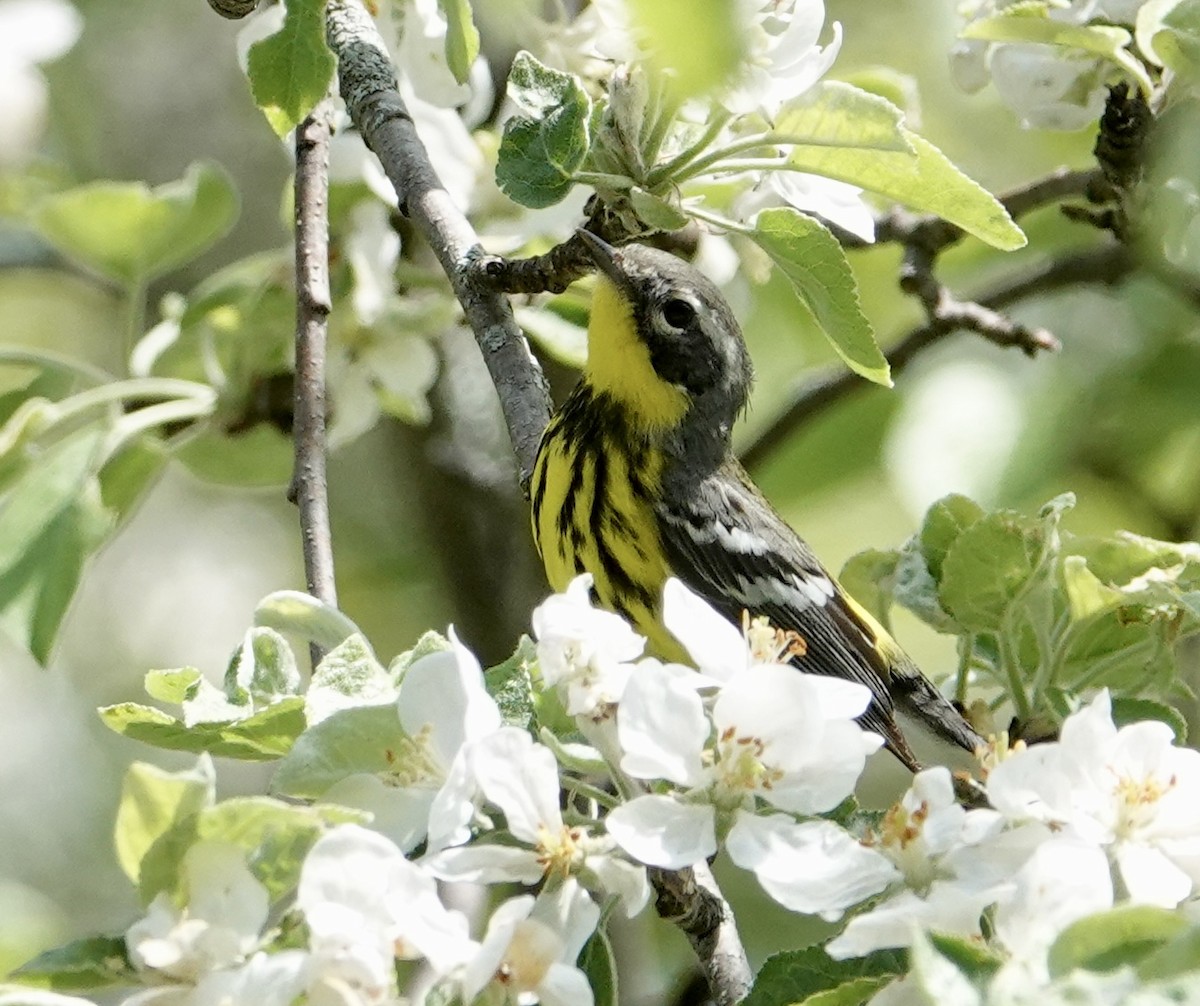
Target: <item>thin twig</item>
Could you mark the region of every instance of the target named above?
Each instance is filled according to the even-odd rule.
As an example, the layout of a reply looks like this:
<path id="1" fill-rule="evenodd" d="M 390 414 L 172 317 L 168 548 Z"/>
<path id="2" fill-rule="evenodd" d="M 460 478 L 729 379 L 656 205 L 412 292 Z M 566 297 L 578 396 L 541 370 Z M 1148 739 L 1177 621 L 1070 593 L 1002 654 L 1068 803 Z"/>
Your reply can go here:
<path id="1" fill-rule="evenodd" d="M 331 308 L 328 254 L 328 176 L 331 104 L 325 100 L 297 127 L 295 145 L 295 253 L 297 308 L 293 436 L 295 448 L 295 463 L 288 497 L 299 506 L 302 544 L 308 590 L 313 596 L 333 607 L 337 604 L 326 476 L 325 397 L 325 364 L 328 318 Z M 320 650 L 313 644 L 314 664 L 320 660 Z"/>
<path id="2" fill-rule="evenodd" d="M 995 318 L 1003 318 L 995 311 L 1034 296 L 1077 284 L 1091 283 L 1114 284 L 1134 268 L 1134 259 L 1123 245 L 1112 244 L 1096 250 L 1049 262 L 1036 269 L 1001 283 L 967 302 L 954 302 L 955 306 L 990 311 Z M 741 453 L 742 462 L 752 468 L 761 463 L 795 431 L 815 415 L 851 394 L 871 386 L 856 374 L 839 366 L 827 374 L 804 382 L 798 386 L 778 414 Z M 886 354 L 893 375 L 897 374 L 922 350 L 959 330 L 963 318 L 951 310 L 940 319 L 931 319 L 909 331 Z M 986 328 L 975 330 L 989 337 L 995 332 Z"/>
<path id="3" fill-rule="evenodd" d="M 754 979 L 738 932 L 732 910 L 724 898 L 707 864 L 702 862 L 689 869 L 670 871 L 652 868 L 648 873 L 657 894 L 657 909 L 660 915 L 680 928 L 687 937 L 704 971 L 710 992 L 717 1006 L 736 1006 L 748 993 Z"/>
<path id="4" fill-rule="evenodd" d="M 397 88 L 396 74 L 379 33 L 359 0 L 329 0 L 326 17 L 328 43 L 338 58 L 339 87 L 351 118 L 367 144 L 379 158 L 399 198 L 399 206 L 432 248 L 447 276 L 480 347 L 499 397 L 520 470 L 521 486 L 527 487 L 540 438 L 549 420 L 550 404 L 545 380 L 514 317 L 508 300 L 488 284 L 476 262 L 484 256 L 473 228 L 441 184 Z"/>

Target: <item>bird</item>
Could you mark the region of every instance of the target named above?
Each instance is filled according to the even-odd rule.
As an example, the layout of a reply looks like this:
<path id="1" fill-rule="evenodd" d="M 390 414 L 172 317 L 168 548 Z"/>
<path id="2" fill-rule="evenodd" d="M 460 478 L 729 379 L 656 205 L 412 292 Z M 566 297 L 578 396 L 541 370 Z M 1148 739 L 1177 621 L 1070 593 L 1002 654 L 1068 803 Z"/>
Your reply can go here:
<path id="1" fill-rule="evenodd" d="M 599 605 L 624 617 L 662 659 L 686 660 L 686 653 L 661 622 L 663 587 L 674 576 L 739 628 L 746 617 L 767 618 L 771 626 L 800 641 L 789 657 L 798 670 L 860 682 L 872 693 L 859 725 L 882 736 L 886 747 L 913 773 L 922 769 L 896 716 L 972 753 L 985 743 L 955 707 L 919 669 L 878 621 L 849 595 L 764 496 L 735 457 L 731 444 L 734 422 L 747 406 L 754 373 L 738 321 L 716 285 L 692 265 L 666 252 L 636 243 L 615 248 L 588 230 L 576 231 L 597 270 L 588 331 L 588 357 L 580 380 L 550 421 L 539 444 L 530 485 L 534 538 L 552 588 L 561 591 L 580 573 L 591 573 L 593 594 Z"/>

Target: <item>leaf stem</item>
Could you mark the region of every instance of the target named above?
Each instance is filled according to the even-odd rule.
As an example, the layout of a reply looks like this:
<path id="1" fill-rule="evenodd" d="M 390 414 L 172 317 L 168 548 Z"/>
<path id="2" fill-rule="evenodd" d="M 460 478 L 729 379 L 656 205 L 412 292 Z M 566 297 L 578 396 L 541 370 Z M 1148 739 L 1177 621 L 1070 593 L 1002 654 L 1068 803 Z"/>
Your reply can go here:
<path id="1" fill-rule="evenodd" d="M 115 376 L 103 369 L 85 361 L 74 359 L 45 350 L 22 347 L 0 347 L 0 363 L 29 364 L 48 370 L 60 370 L 72 373 L 94 385 L 107 384 L 116 380 Z"/>
<path id="2" fill-rule="evenodd" d="M 1022 720 L 1028 720 L 1033 712 L 1021 678 L 1019 663 L 1014 646 L 1015 634 L 1016 630 L 1011 617 L 1006 613 L 998 638 L 999 650 L 1002 667 L 1008 682 L 1008 689 L 1018 717 Z"/>
<path id="3" fill-rule="evenodd" d="M 147 290 L 146 283 L 142 280 L 134 280 L 128 287 L 126 293 L 127 300 L 126 309 L 125 360 L 127 365 L 135 347 L 145 332 L 146 302 Z"/>
<path id="4" fill-rule="evenodd" d="M 216 396 L 212 395 L 208 400 L 197 398 L 178 398 L 142 408 L 122 418 L 110 433 L 104 444 L 104 459 L 110 458 L 143 433 L 156 427 L 204 418 L 212 414 L 216 404 Z"/>
<path id="5" fill-rule="evenodd" d="M 711 213 L 693 206 L 684 206 L 684 212 L 696 218 L 723 230 L 746 235 L 752 234 L 754 229 L 749 226 L 715 213 Z"/>
<path id="6" fill-rule="evenodd" d="M 681 170 L 691 164 L 712 142 L 719 134 L 731 117 L 731 113 L 721 109 L 714 111 L 712 118 L 697 140 L 680 153 L 666 162 L 652 169 L 646 177 L 646 187 L 652 189 L 668 179 L 674 179 Z"/>

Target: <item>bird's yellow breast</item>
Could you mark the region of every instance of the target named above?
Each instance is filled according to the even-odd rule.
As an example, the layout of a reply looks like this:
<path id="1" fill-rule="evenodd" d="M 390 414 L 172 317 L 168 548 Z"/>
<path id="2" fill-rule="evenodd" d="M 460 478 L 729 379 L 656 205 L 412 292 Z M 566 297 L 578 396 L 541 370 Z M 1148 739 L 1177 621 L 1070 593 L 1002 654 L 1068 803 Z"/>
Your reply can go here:
<path id="1" fill-rule="evenodd" d="M 649 640 L 653 651 L 665 659 L 685 659 L 683 651 L 661 625 L 662 588 L 671 572 L 665 557 L 652 502 L 659 490 L 663 456 L 645 440 L 627 439 L 628 423 L 621 406 L 583 381 L 554 418 L 543 436 L 531 483 L 533 533 L 552 589 L 562 591 L 579 573 L 591 572 L 598 604 L 622 615 Z"/>

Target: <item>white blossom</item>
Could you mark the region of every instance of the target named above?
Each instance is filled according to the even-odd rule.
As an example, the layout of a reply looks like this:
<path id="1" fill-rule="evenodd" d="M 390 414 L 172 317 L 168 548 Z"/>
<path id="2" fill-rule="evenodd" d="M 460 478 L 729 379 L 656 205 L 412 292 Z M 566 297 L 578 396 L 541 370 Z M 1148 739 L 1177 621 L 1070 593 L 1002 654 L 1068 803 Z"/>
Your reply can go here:
<path id="1" fill-rule="evenodd" d="M 616 850 L 611 836 L 593 835 L 587 827 L 565 825 L 559 805 L 561 788 L 557 764 L 550 749 L 533 741 L 525 730 L 506 727 L 475 744 L 471 751 L 471 770 L 485 798 L 503 812 L 509 831 L 523 846 L 482 844 L 446 849 L 424 861 L 431 871 L 444 880 L 484 883 L 513 882 L 532 884 L 547 878 L 575 876 L 601 893 L 620 897 L 630 918 L 642 909 L 649 899 L 649 887 L 644 868 L 626 861 Z"/>
<path id="2" fill-rule="evenodd" d="M 1132 901 L 1174 907 L 1193 893 L 1200 878 L 1200 752 L 1174 746 L 1171 728 L 1158 721 L 1139 722 L 1117 729 L 1112 722 L 1109 692 L 1101 691 L 1091 703 L 1065 720 L 1059 742 L 1037 745 L 1009 756 L 991 771 L 987 785 L 990 802 L 1012 821 L 1032 820 L 1070 831 L 1082 840 L 1103 847 L 1118 870 L 1123 885 Z"/>
<path id="3" fill-rule="evenodd" d="M 407 739 L 402 749 L 396 752 L 390 770 L 377 776 L 356 774 L 334 785 L 324 796 L 326 800 L 361 807 L 377 814 L 378 827 L 406 851 L 427 840 L 430 852 L 461 843 L 469 837 L 469 823 L 474 813 L 477 787 L 469 769 L 469 746 L 500 729 L 501 717 L 495 702 L 486 692 L 479 662 L 450 630 L 451 649 L 428 654 L 411 664 L 401 682 L 396 711 Z"/>
<path id="4" fill-rule="evenodd" d="M 559 688 L 565 699 L 566 712 L 571 715 L 598 715 L 607 706 L 619 701 L 632 671 L 631 662 L 641 656 L 646 642 L 618 615 L 594 607 L 590 601 L 591 574 L 582 574 L 574 579 L 563 593 L 553 595 L 535 609 L 532 619 L 541 674 L 546 685 Z"/>
<path id="5" fill-rule="evenodd" d="M 832 40 L 823 47 L 817 44 L 824 28 L 825 10 L 823 0 L 791 0 L 765 4 L 760 0 L 740 0 L 741 21 L 749 25 L 749 49 L 746 61 L 732 90 L 722 101 L 734 113 L 762 112 L 768 119 L 773 119 L 785 102 L 804 93 L 828 71 L 840 50 L 842 39 L 841 25 L 836 22 L 832 25 Z"/>
<path id="6" fill-rule="evenodd" d="M 678 787 L 674 792 L 644 794 L 614 809 L 605 820 L 610 834 L 631 856 L 650 865 L 677 869 L 716 853 L 719 834 L 727 832 L 726 848 L 735 863 L 754 871 L 768 893 L 790 907 L 834 917 L 866 895 L 880 891 L 896 874 L 888 862 L 828 822 L 798 822 L 786 814 L 756 817 L 759 802 L 795 814 L 813 815 L 832 809 L 852 791 L 868 754 L 878 748 L 882 739 L 864 731 L 853 719 L 865 709 L 870 693 L 858 684 L 803 674 L 793 668 L 770 664 L 747 666 L 746 645 L 739 643 L 743 668 L 717 693 L 709 722 L 702 699 L 681 668 L 643 660 L 618 709 L 617 728 L 624 771 L 635 778 L 667 780 Z"/>
<path id="7" fill-rule="evenodd" d="M 0 145 L 0 167 L 12 167 L 25 163 L 34 156 L 43 134 L 48 103 L 47 86 L 39 65 L 57 58 L 71 48 L 81 32 L 82 19 L 74 7 L 65 0 L 0 0 L 0 133 L 5 139 Z"/>
<path id="8" fill-rule="evenodd" d="M 902 799 L 887 812 L 877 833 L 870 836 L 871 845 L 900 871 L 906 885 L 866 913 L 853 917 L 846 930 L 829 944 L 829 952 L 836 957 L 859 956 L 878 949 L 908 946 L 920 930 L 935 930 L 979 937 L 981 912 L 1012 891 L 1011 876 L 1045 835 L 1044 829 L 1023 829 L 1016 832 L 1003 832 L 1004 817 L 990 809 L 965 810 L 956 800 L 950 774 L 943 766 L 920 772 Z"/>
<path id="9" fill-rule="evenodd" d="M 569 878 L 552 890 L 545 890 L 535 899 L 527 894 L 504 902 L 492 913 L 483 942 L 473 945 L 473 957 L 454 975 L 464 1002 L 471 1002 L 495 982 L 517 1003 L 541 1002 L 544 1006 L 592 1006 L 593 993 L 585 975 L 574 964 L 599 919 L 599 909 L 574 879 Z"/>
<path id="10" fill-rule="evenodd" d="M 138 969 L 152 971 L 177 982 L 195 983 L 210 971 L 240 962 L 257 947 L 268 912 L 268 892 L 246 867 L 243 853 L 238 847 L 216 841 L 199 841 L 188 849 L 181 865 L 188 898 L 185 907 L 177 908 L 169 893 L 161 891 L 150 904 L 145 917 L 132 925 L 125 935 L 131 961 Z"/>
<path id="11" fill-rule="evenodd" d="M 308 926 L 314 973 L 322 981 L 340 982 L 374 995 L 383 995 L 394 980 L 393 960 L 397 955 L 424 958 L 439 972 L 450 970 L 464 959 L 468 930 L 466 917 L 444 907 L 438 897 L 434 877 L 406 858 L 395 844 L 377 833 L 354 825 L 341 825 L 320 838 L 306 857 L 297 894 L 297 904 Z"/>

